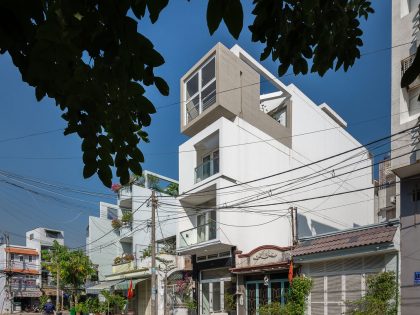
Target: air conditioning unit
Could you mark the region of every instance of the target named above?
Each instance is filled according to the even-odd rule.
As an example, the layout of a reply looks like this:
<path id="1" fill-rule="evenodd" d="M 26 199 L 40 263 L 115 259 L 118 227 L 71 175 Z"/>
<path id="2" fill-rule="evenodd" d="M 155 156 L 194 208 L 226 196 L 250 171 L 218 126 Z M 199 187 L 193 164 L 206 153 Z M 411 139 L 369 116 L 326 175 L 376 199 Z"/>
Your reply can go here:
<path id="1" fill-rule="evenodd" d="M 390 202 L 393 204 L 397 203 L 396 202 L 396 196 L 391 196 L 390 198 Z"/>

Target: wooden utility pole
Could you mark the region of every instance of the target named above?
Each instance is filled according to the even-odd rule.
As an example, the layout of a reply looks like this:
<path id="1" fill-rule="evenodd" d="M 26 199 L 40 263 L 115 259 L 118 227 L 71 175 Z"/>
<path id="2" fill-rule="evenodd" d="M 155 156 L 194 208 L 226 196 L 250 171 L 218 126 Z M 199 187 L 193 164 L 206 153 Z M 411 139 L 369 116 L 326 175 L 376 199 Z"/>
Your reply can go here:
<path id="1" fill-rule="evenodd" d="M 5 232 L 4 235 L 6 246 L 6 271 L 5 275 L 6 279 L 5 278 L 6 283 L 5 288 L 6 286 L 6 299 L 8 300 L 10 309 L 10 313 L 13 313 L 13 296 L 11 288 L 12 269 L 11 256 L 9 248 L 10 248 L 10 244 L 9 235 Z"/>
<path id="2" fill-rule="evenodd" d="M 151 204 L 152 204 L 151 223 L 151 280 L 151 315 L 157 315 L 157 289 L 156 268 L 156 222 L 155 214 L 157 206 L 157 201 L 155 191 L 152 191 Z"/>
<path id="3" fill-rule="evenodd" d="M 59 290 L 60 282 L 60 265 L 58 261 L 57 262 L 57 275 L 56 292 L 56 311 L 59 311 L 60 309 L 60 294 Z M 58 259 L 57 256 L 56 259 Z"/>
<path id="4" fill-rule="evenodd" d="M 295 224 L 294 220 L 295 222 L 294 215 L 294 209 L 293 207 L 289 207 L 289 209 L 291 216 L 291 229 L 292 245 L 295 245 Z"/>

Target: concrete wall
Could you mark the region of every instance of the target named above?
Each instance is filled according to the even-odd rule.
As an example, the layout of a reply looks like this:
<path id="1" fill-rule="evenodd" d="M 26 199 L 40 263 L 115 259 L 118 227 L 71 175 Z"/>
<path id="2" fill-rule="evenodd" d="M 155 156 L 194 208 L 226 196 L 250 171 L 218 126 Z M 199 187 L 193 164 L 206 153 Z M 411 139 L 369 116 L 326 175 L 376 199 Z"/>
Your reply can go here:
<path id="1" fill-rule="evenodd" d="M 400 1 L 392 1 L 392 46 L 391 71 L 392 76 L 391 97 L 391 132 L 395 133 L 415 126 L 420 113 L 418 100 L 419 88 L 408 91 L 400 88 L 401 72 L 401 61 L 416 52 L 418 44 L 419 29 L 418 0 L 402 0 Z M 420 185 L 420 181 L 416 179 L 404 179 L 396 178 L 402 182 L 396 188 L 397 204 L 397 216 L 400 215 L 401 225 L 401 310 L 402 314 L 417 314 L 419 305 L 418 298 L 420 291 L 420 287 L 414 285 L 414 272 L 419 271 L 418 263 L 420 259 L 420 251 L 417 240 L 420 238 L 420 234 L 417 227 L 417 223 L 420 218 L 418 208 L 420 207 L 417 200 L 413 200 L 412 194 Z M 413 150 L 417 150 L 418 134 L 415 130 L 398 137 L 397 141 L 392 142 L 391 147 L 394 150 L 391 155 L 391 165 L 394 170 L 404 167 L 412 170 L 405 174 L 416 177 L 420 172 L 416 167 L 417 155 Z M 398 173 L 401 177 L 407 177 L 404 173 Z"/>
<path id="2" fill-rule="evenodd" d="M 292 201 L 313 197 L 345 192 L 361 188 L 373 188 L 371 161 L 368 153 L 364 148 L 315 165 L 291 172 L 289 170 L 361 146 L 358 142 L 292 84 L 288 88 L 292 95 L 292 125 L 293 144 L 292 149 L 238 116 L 233 122 L 223 117 L 211 124 L 181 145 L 179 163 L 180 192 L 197 192 L 197 197 L 190 195 L 182 200 L 198 206 L 203 200 L 202 191 L 229 186 L 282 172 L 287 173 L 254 183 L 207 194 L 207 199 L 215 198 L 217 205 L 232 204 L 236 200 L 259 194 L 263 199 L 255 202 L 253 209 L 231 209 L 218 211 L 217 218 L 221 223 L 218 228 L 218 237 L 222 243 L 234 245 L 246 252 L 260 245 L 269 243 L 284 246 L 291 245 L 288 206 L 298 206 L 300 236 L 307 236 L 355 226 L 374 223 L 374 189 L 334 197 L 298 202 Z M 197 165 L 195 145 L 218 131 L 219 137 L 219 173 L 194 184 L 194 169 Z M 194 216 L 179 223 L 178 232 L 191 228 L 196 224 Z M 289 182 L 294 179 L 312 175 L 317 172 L 324 174 L 311 180 L 306 180 L 299 183 Z M 224 226 L 223 224 L 246 226 L 254 225 L 248 228 Z M 268 193 L 271 188 L 272 193 L 285 192 L 276 196 L 269 197 Z M 284 203 L 268 207 L 259 206 L 268 203 Z M 269 224 L 265 223 L 276 218 L 276 215 L 284 216 Z M 351 164 L 353 165 L 340 169 L 340 166 Z M 329 130 L 322 132 L 312 132 L 325 129 Z M 336 175 L 352 172 L 340 177 Z M 302 186 L 300 190 L 294 189 Z"/>

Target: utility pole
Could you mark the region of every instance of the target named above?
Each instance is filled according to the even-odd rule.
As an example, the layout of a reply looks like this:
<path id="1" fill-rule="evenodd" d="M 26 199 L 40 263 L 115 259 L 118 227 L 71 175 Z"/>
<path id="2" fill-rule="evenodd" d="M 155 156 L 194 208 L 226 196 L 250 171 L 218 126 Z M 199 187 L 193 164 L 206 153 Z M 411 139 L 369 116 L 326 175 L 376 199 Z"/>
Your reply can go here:
<path id="1" fill-rule="evenodd" d="M 292 237 L 292 245 L 296 247 L 298 239 L 297 234 L 298 229 L 297 216 L 297 207 L 290 207 L 289 210 L 291 215 L 291 219 Z"/>
<path id="2" fill-rule="evenodd" d="M 295 222 L 294 215 L 294 209 L 293 207 L 289 207 L 289 209 L 291 216 L 291 226 L 292 232 L 291 230 L 292 242 L 293 247 L 295 244 L 295 224 L 294 220 Z"/>
<path id="3" fill-rule="evenodd" d="M 60 284 L 60 265 L 58 261 L 57 262 L 57 275 L 56 292 L 56 310 L 59 311 L 60 309 L 60 294 L 59 290 Z M 58 259 L 58 257 L 55 258 Z"/>
<path id="4" fill-rule="evenodd" d="M 151 282 L 151 290 L 152 288 L 151 297 L 151 315 L 157 315 L 157 289 L 156 268 L 156 239 L 155 241 L 156 235 L 156 222 L 155 214 L 157 206 L 157 201 L 155 191 L 152 191 L 151 204 L 152 204 L 151 225 Z"/>
<path id="5" fill-rule="evenodd" d="M 6 286 L 6 299 L 8 300 L 10 309 L 10 313 L 13 313 L 13 297 L 11 287 L 12 267 L 10 251 L 9 250 L 10 244 L 9 235 L 6 233 L 4 233 L 4 237 L 6 244 L 6 273 L 5 271 L 6 280 L 5 278 L 6 283 L 5 288 Z"/>

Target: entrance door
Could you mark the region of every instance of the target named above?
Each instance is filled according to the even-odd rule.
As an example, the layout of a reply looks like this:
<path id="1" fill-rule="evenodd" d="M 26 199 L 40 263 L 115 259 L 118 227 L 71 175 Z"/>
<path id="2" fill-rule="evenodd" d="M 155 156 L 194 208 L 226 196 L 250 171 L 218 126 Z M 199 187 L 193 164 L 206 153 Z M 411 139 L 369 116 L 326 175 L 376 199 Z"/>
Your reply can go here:
<path id="1" fill-rule="evenodd" d="M 226 289 L 230 289 L 230 284 L 231 278 L 228 270 L 224 268 L 207 271 L 202 271 L 200 275 L 200 292 L 199 296 L 200 310 L 200 315 L 207 315 L 215 313 L 221 313 L 226 312 L 227 307 L 225 303 L 224 297 Z"/>

